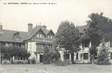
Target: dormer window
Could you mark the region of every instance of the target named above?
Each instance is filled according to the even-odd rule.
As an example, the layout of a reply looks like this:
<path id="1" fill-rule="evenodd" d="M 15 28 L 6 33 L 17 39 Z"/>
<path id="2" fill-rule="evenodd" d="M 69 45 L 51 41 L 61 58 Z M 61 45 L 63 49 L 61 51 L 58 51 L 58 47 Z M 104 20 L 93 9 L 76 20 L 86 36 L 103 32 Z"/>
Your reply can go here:
<path id="1" fill-rule="evenodd" d="M 48 35 L 49 40 L 50 39 L 53 39 L 53 36 L 52 35 Z"/>
<path id="2" fill-rule="evenodd" d="M 42 34 L 37 34 L 37 38 L 44 38 L 44 35 Z"/>
<path id="3" fill-rule="evenodd" d="M 52 39 L 53 39 L 54 35 L 53 31 L 51 30 L 50 30 L 47 35 L 47 38 Z"/>
<path id="4" fill-rule="evenodd" d="M 36 37 L 39 38 L 45 38 L 45 35 L 42 29 L 40 29 L 37 33 Z"/>
<path id="5" fill-rule="evenodd" d="M 20 39 L 19 32 L 15 32 L 17 33 L 14 33 L 14 39 Z"/>

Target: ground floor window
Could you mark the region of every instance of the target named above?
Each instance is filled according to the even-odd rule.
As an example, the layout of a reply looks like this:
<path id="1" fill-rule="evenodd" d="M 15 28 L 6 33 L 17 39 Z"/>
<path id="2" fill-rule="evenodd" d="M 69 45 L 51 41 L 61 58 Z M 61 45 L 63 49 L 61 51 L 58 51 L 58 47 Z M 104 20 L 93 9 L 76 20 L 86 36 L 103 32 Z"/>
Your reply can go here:
<path id="1" fill-rule="evenodd" d="M 112 52 L 110 56 L 111 58 L 112 60 Z"/>
<path id="2" fill-rule="evenodd" d="M 84 59 L 88 59 L 88 53 L 84 53 L 83 57 Z"/>
<path id="3" fill-rule="evenodd" d="M 40 55 L 40 62 L 43 62 L 43 55 Z"/>

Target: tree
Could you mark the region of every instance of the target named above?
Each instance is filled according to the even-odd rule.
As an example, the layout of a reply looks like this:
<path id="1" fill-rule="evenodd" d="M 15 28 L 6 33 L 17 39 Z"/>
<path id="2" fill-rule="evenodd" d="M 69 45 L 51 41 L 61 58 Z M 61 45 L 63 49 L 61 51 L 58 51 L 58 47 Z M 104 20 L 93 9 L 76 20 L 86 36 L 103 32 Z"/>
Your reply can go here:
<path id="1" fill-rule="evenodd" d="M 57 51 L 55 52 L 51 52 L 47 46 L 46 46 L 44 50 L 43 61 L 44 64 L 49 64 L 54 62 L 59 58 L 58 55 Z"/>
<path id="2" fill-rule="evenodd" d="M 97 54 L 96 53 L 97 49 L 96 51 L 96 48 L 99 44 L 102 39 L 105 38 L 107 40 L 111 40 L 106 37 L 109 37 L 109 34 L 108 33 L 112 32 L 112 28 L 111 30 L 112 26 L 112 20 L 107 17 L 103 16 L 103 13 L 97 14 L 99 13 L 93 13 L 89 15 L 90 20 L 87 22 L 87 24 L 89 27 L 87 30 L 87 35 L 89 35 L 91 41 L 92 47 L 90 50 L 90 53 L 93 58 L 94 59 Z"/>
<path id="3" fill-rule="evenodd" d="M 71 54 L 72 63 L 74 62 L 74 58 L 73 55 L 74 57 L 74 52 L 76 52 L 80 49 L 78 49 L 79 45 L 79 41 L 78 41 L 80 36 L 79 32 L 77 28 L 75 28 L 74 24 L 67 21 L 65 21 L 61 23 L 57 31 L 56 36 L 56 44 L 60 46 L 61 48 L 65 48 L 66 50 L 70 50 Z"/>

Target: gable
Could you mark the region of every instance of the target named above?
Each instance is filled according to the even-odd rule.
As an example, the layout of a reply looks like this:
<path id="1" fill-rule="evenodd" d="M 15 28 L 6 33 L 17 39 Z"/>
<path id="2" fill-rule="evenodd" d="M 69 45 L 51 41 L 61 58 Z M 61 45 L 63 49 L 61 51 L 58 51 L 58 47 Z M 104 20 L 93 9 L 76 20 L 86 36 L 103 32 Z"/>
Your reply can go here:
<path id="1" fill-rule="evenodd" d="M 42 39 L 46 37 L 46 36 L 42 30 L 43 29 L 39 29 L 35 34 L 33 34 L 31 38 L 28 39 L 34 41 L 37 39 L 43 38 Z"/>
<path id="2" fill-rule="evenodd" d="M 37 30 L 37 33 L 34 35 L 38 38 L 45 38 L 46 36 L 46 35 L 42 30 L 41 28 L 38 32 Z"/>
<path id="3" fill-rule="evenodd" d="M 51 35 L 54 36 L 55 35 L 53 31 L 51 30 L 50 30 L 47 35 Z"/>
<path id="4" fill-rule="evenodd" d="M 24 40 L 30 40 L 38 38 L 36 37 L 42 38 L 40 37 L 47 39 L 48 39 L 48 35 L 54 36 L 54 34 L 52 30 L 49 31 L 46 27 L 42 26 L 37 26 L 33 29 L 31 30 L 33 31 L 28 32 L 27 36 L 26 34 L 26 39 Z M 49 37 L 49 39 L 50 39 L 50 38 Z"/>
<path id="5" fill-rule="evenodd" d="M 49 39 L 53 39 L 54 38 L 54 34 L 52 30 L 50 30 L 47 35 L 48 40 Z"/>

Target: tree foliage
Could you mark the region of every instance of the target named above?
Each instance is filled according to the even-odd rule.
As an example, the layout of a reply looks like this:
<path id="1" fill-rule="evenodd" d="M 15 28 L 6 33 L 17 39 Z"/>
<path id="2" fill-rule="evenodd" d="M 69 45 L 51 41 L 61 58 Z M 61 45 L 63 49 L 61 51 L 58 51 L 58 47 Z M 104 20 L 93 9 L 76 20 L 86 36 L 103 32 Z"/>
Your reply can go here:
<path id="1" fill-rule="evenodd" d="M 75 28 L 74 24 L 67 21 L 63 22 L 62 22 L 59 27 L 56 34 L 56 41 L 58 46 L 59 44 L 61 48 L 62 47 L 66 49 L 66 50 L 77 51 L 78 49 L 77 48 L 79 44 L 78 42 L 79 38 L 79 32 L 77 28 Z"/>
<path id="2" fill-rule="evenodd" d="M 96 47 L 98 46 L 102 39 L 110 40 L 110 38 L 107 38 L 111 36 L 112 36 L 110 33 L 112 33 L 112 20 L 107 17 L 103 16 L 103 13 L 97 14 L 99 13 L 93 13 L 89 15 L 90 20 L 87 22 L 88 27 L 89 26 L 87 30 L 87 35 L 89 35 L 92 45 L 92 48 L 90 50 L 91 55 L 96 55 L 96 50 L 97 52 Z"/>
<path id="3" fill-rule="evenodd" d="M 112 20 L 107 17 L 103 16 L 103 13 L 97 14 L 99 13 L 93 13 L 89 15 L 90 20 L 89 20 L 87 24 L 88 24 L 89 28 L 88 27 L 87 32 L 91 39 L 92 43 L 92 45 L 96 45 L 95 46 L 99 45 L 100 41 L 101 39 L 102 41 L 102 38 L 108 39 L 106 38 L 110 35 L 106 35 L 111 32 L 112 32 Z"/>
<path id="4" fill-rule="evenodd" d="M 47 46 L 46 48 L 45 46 L 43 58 L 43 63 L 45 64 L 49 64 L 57 61 L 58 59 L 59 61 L 59 54 L 56 50 L 56 52 L 50 52 Z"/>

